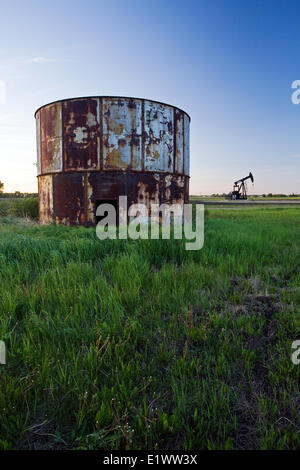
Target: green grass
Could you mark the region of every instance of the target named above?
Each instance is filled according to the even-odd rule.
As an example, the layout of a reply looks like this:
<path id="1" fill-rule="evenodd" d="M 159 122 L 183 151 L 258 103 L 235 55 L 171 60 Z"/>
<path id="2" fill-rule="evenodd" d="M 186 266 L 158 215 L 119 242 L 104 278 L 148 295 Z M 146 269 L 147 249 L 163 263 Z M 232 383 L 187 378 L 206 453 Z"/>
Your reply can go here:
<path id="1" fill-rule="evenodd" d="M 36 220 L 38 219 L 38 197 L 26 197 L 24 198 L 6 198 L 0 199 L 0 217 L 10 216 L 21 217 L 29 217 Z"/>
<path id="2" fill-rule="evenodd" d="M 289 449 L 300 448 L 300 398 L 299 389 L 300 367 L 291 363 L 291 343 L 300 336 L 300 209 L 277 209 L 206 211 L 205 242 L 202 251 L 186 252 L 183 241 L 131 241 L 97 240 L 94 229 L 39 225 L 32 221 L 8 217 L 0 219 L 0 338 L 7 344 L 7 365 L 0 365 L 0 449 L 12 449 Z"/>

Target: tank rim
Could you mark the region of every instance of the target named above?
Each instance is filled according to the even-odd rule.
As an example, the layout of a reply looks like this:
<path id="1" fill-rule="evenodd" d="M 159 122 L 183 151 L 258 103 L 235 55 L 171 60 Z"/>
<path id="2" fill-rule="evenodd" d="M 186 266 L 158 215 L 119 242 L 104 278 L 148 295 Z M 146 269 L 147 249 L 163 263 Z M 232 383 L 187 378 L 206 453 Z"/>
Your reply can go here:
<path id="1" fill-rule="evenodd" d="M 42 109 L 46 107 L 56 103 L 60 103 L 66 101 L 76 100 L 83 99 L 107 98 L 128 99 L 133 99 L 152 102 L 164 105 L 164 106 L 168 106 L 174 109 L 177 109 L 182 112 L 188 117 L 190 122 L 191 122 L 191 118 L 189 114 L 181 108 L 177 107 L 178 106 L 173 105 L 160 101 L 147 98 L 143 98 L 128 96 L 103 95 L 94 95 L 90 96 L 82 96 L 63 99 L 55 100 L 41 106 L 35 111 L 34 116 L 36 118 L 37 113 Z"/>
<path id="2" fill-rule="evenodd" d="M 65 170 L 41 173 L 39 173 L 35 176 L 38 178 L 42 176 L 52 175 L 67 174 L 65 175 L 76 173 L 76 174 L 81 173 L 83 174 L 88 173 L 95 173 L 105 175 L 103 174 L 120 173 L 126 175 L 130 173 L 137 174 L 147 175 L 152 174 L 158 174 L 166 176 L 174 176 L 191 178 L 190 174 L 182 173 L 176 173 L 167 171 L 157 170 L 137 170 L 131 169 L 123 170 L 113 168 L 115 169 L 95 170 L 96 169 L 90 170 L 83 169 L 77 170 L 69 170 L 65 171 Z"/>

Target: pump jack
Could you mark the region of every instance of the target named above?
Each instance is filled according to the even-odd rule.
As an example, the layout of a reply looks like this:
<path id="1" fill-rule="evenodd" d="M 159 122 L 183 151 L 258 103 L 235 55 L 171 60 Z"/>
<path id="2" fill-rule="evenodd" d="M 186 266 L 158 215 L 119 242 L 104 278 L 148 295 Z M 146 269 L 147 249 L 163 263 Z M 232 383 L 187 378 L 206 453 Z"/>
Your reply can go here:
<path id="1" fill-rule="evenodd" d="M 247 199 L 247 190 L 245 182 L 246 180 L 250 179 L 252 183 L 254 182 L 254 178 L 251 172 L 249 172 L 249 175 L 234 182 L 233 190 L 228 196 L 229 199 L 234 200 L 240 199 L 245 200 Z"/>

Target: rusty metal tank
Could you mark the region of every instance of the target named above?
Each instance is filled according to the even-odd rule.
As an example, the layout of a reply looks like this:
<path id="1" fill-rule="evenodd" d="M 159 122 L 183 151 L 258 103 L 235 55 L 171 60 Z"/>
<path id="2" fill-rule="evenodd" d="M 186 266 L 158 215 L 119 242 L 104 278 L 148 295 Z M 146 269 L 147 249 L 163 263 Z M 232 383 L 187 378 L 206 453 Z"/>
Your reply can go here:
<path id="1" fill-rule="evenodd" d="M 118 197 L 126 195 L 128 199 L 128 205 L 132 203 L 146 203 L 148 208 L 151 203 L 187 203 L 189 195 L 189 134 L 190 118 L 187 113 L 176 107 L 156 101 L 138 98 L 101 96 L 69 99 L 53 102 L 39 108 L 35 114 L 37 130 L 37 157 L 39 204 L 39 223 L 55 222 L 59 224 L 91 226 L 97 224 L 96 211 L 99 204 L 107 201 L 118 204 Z"/>

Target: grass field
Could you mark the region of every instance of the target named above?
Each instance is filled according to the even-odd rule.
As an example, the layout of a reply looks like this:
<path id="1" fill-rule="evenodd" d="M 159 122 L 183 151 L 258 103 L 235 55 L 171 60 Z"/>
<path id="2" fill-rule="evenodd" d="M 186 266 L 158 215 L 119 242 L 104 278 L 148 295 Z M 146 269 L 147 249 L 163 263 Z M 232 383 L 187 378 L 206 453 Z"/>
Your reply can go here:
<path id="1" fill-rule="evenodd" d="M 299 389 L 300 367 L 291 362 L 291 343 L 300 337 L 300 209 L 256 209 L 208 211 L 205 223 L 205 243 L 202 251 L 186 252 L 183 241 L 130 241 L 97 240 L 94 229 L 42 226 L 29 220 L 6 217 L 0 218 L 0 337 L 7 345 L 7 365 L 0 365 L 0 449 L 11 449 L 287 449 L 300 448 L 300 396 Z"/>

